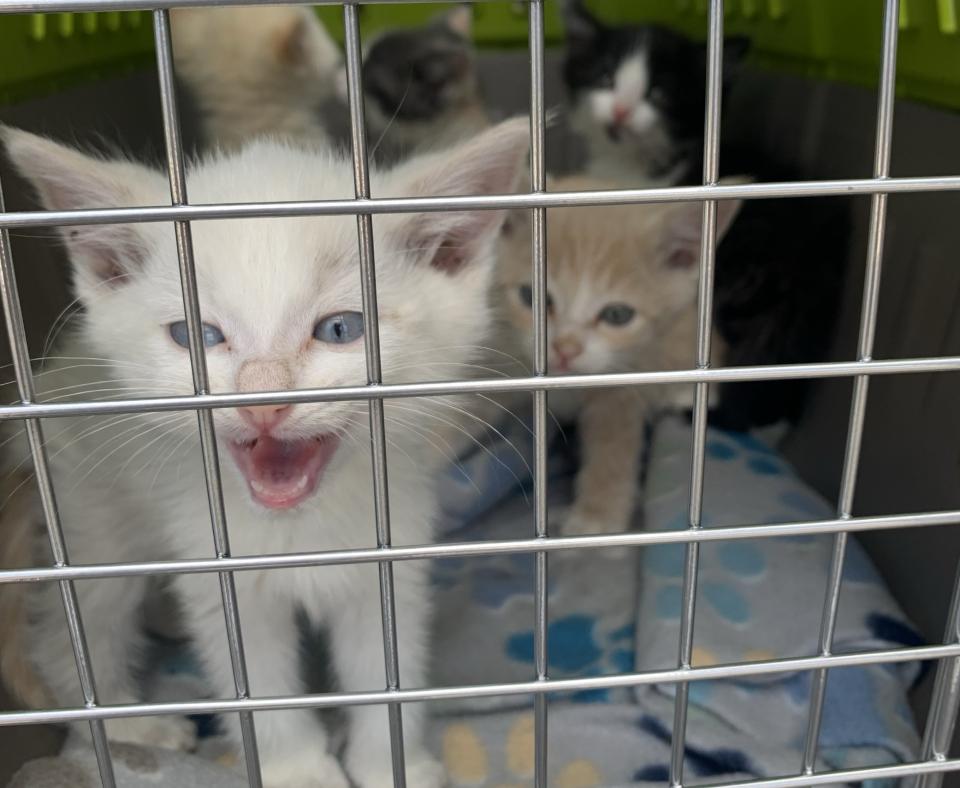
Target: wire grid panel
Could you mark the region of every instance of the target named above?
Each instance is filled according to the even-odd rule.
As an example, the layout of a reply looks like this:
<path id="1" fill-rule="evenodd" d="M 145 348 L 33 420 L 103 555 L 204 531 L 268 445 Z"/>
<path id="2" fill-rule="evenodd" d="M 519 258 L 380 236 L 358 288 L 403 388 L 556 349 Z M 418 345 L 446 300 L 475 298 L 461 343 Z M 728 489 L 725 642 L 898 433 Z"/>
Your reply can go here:
<path id="1" fill-rule="evenodd" d="M 703 186 L 546 194 L 544 161 L 543 0 L 528 0 L 531 98 L 531 192 L 519 195 L 375 199 L 370 197 L 360 75 L 361 59 L 356 5 L 367 2 L 403 2 L 407 0 L 354 0 L 343 5 L 356 200 L 190 206 L 187 198 L 181 141 L 173 84 L 168 8 L 220 4 L 220 0 L 0 0 L 0 12 L 112 11 L 149 6 L 153 11 L 171 197 L 170 206 L 67 211 L 6 212 L 0 198 L 0 286 L 21 403 L 0 408 L 0 420 L 25 419 L 55 562 L 52 567 L 0 571 L 0 583 L 60 582 L 84 696 L 83 708 L 0 712 L 0 725 L 89 721 L 104 786 L 115 784 L 103 723 L 109 719 L 150 715 L 240 712 L 249 783 L 260 784 L 253 711 L 377 704 L 389 704 L 394 785 L 405 786 L 401 708 L 403 702 L 532 694 L 535 698 L 535 785 L 547 786 L 547 697 L 554 692 L 670 682 L 678 683 L 670 783 L 681 786 L 689 682 L 800 670 L 815 671 L 807 739 L 798 774 L 737 784 L 737 788 L 814 785 L 877 778 L 914 777 L 921 786 L 932 788 L 946 771 L 960 770 L 960 759 L 949 759 L 947 749 L 960 698 L 960 572 L 942 645 L 838 655 L 831 650 L 846 539 L 849 532 L 960 523 L 960 511 L 855 518 L 852 510 L 868 388 L 872 375 L 960 370 L 960 357 L 872 361 L 888 193 L 958 190 L 960 177 L 889 178 L 899 0 L 884 0 L 884 29 L 873 178 L 865 179 L 717 186 L 724 0 L 710 0 Z M 33 402 L 33 382 L 8 239 L 9 228 L 135 222 L 172 221 L 176 232 L 195 396 L 42 404 Z M 369 386 L 363 387 L 212 395 L 207 381 L 189 222 L 211 218 L 332 215 L 356 215 L 364 311 L 368 325 L 365 342 Z M 536 337 L 534 375 L 526 378 L 395 385 L 382 384 L 377 326 L 375 257 L 370 222 L 375 213 L 531 208 L 534 229 L 531 253 Z M 548 376 L 546 364 L 546 207 L 647 203 L 704 199 L 696 369 L 580 376 Z M 872 194 L 869 245 L 857 361 L 712 370 L 708 368 L 717 200 L 829 195 Z M 320 401 L 366 400 L 370 415 L 378 548 L 237 558 L 230 555 L 211 408 Z M 198 415 L 216 558 L 127 564 L 71 566 L 66 552 L 42 438 L 41 418 L 195 409 Z M 383 410 L 383 399 L 511 390 L 531 392 L 535 407 L 535 533 L 530 539 L 477 543 L 391 546 Z M 546 526 L 545 424 L 547 391 L 567 388 L 679 384 L 696 383 L 689 525 L 686 531 L 550 538 Z M 702 530 L 700 526 L 708 386 L 718 382 L 843 376 L 855 378 L 839 508 L 836 519 Z M 237 691 L 235 699 L 112 705 L 99 703 L 72 582 L 84 579 L 185 572 L 219 572 Z M 383 691 L 330 693 L 281 697 L 249 697 L 232 572 L 257 569 L 378 562 L 387 684 Z M 399 687 L 392 561 L 505 553 L 536 554 L 536 679 L 526 682 L 438 688 Z M 548 678 L 546 584 L 548 554 L 553 551 L 684 542 L 687 550 L 677 668 L 574 680 Z M 818 533 L 835 533 L 834 559 L 824 603 L 819 655 L 697 668 L 691 666 L 699 546 L 702 542 Z M 919 659 L 941 660 L 920 761 L 901 765 L 814 773 L 826 671 L 832 667 L 898 662 Z M 334 0 L 315 0 L 312 5 L 335 5 Z"/>

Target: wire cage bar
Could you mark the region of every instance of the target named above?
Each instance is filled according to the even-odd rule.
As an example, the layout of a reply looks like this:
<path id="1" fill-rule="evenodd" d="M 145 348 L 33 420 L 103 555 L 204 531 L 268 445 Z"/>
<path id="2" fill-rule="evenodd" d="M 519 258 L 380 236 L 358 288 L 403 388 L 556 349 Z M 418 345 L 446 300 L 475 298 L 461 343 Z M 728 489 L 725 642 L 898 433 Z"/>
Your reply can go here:
<path id="1" fill-rule="evenodd" d="M 546 191 L 543 0 L 527 0 L 530 67 L 530 190 L 525 193 L 441 198 L 407 197 L 381 198 L 371 195 L 361 76 L 362 59 L 357 6 L 368 3 L 404 3 L 412 0 L 310 0 L 301 4 L 343 6 L 355 199 L 199 205 L 189 203 L 176 101 L 169 21 L 171 7 L 224 5 L 223 0 L 0 0 L 0 14 L 66 11 L 152 10 L 171 196 L 171 205 L 63 211 L 6 211 L 0 194 L 0 289 L 21 403 L 0 408 L 0 422 L 25 419 L 54 565 L 0 571 L 0 584 L 58 582 L 83 692 L 82 707 L 0 712 L 0 726 L 89 722 L 103 785 L 115 785 L 105 727 L 106 720 L 169 714 L 234 713 L 240 716 L 248 782 L 261 785 L 253 713 L 263 711 L 382 705 L 388 710 L 394 786 L 406 787 L 402 703 L 514 695 L 534 698 L 534 785 L 548 786 L 548 701 L 551 693 L 668 683 L 677 684 L 669 779 L 674 788 L 684 785 L 683 761 L 690 682 L 801 671 L 813 672 L 808 728 L 798 773 L 731 784 L 727 788 L 787 788 L 880 778 L 914 777 L 917 788 L 937 788 L 945 773 L 960 770 L 960 759 L 951 759 L 947 749 L 960 703 L 960 572 L 941 645 L 834 654 L 833 639 L 848 533 L 960 524 L 960 510 L 854 517 L 853 507 L 869 383 L 872 376 L 960 371 L 960 356 L 873 360 L 888 194 L 960 191 L 960 176 L 889 178 L 900 0 L 884 0 L 884 20 L 873 174 L 870 178 L 782 183 L 718 184 L 723 50 L 724 0 L 709 0 L 703 186 L 559 192 Z M 12 228 L 171 221 L 176 238 L 195 395 L 61 403 L 36 401 L 8 236 Z M 356 215 L 365 330 L 366 386 L 271 392 L 211 393 L 204 352 L 190 222 L 216 219 Z M 533 229 L 531 251 L 535 337 L 533 375 L 507 379 L 384 384 L 381 369 L 372 217 L 380 214 L 509 209 L 530 209 Z M 696 367 L 688 370 L 586 375 L 550 375 L 547 361 L 547 208 L 703 200 Z M 718 200 L 871 195 L 870 229 L 857 358 L 853 361 L 712 369 L 709 363 Z M 70 565 L 43 442 L 41 419 L 166 411 L 196 411 L 215 552 L 214 557 L 118 564 Z M 213 419 L 213 408 L 363 400 L 368 403 L 377 547 L 289 554 L 236 556 L 231 554 Z M 391 539 L 384 405 L 385 399 L 529 391 L 534 407 L 534 534 L 527 539 L 395 546 Z M 681 384 L 695 385 L 695 400 L 688 529 L 682 530 L 554 538 L 548 534 L 546 416 L 549 391 L 603 387 Z M 709 386 L 719 382 L 852 377 L 854 381 L 838 515 L 831 520 L 701 528 Z M 186 573 L 218 573 L 236 690 L 235 697 L 176 702 L 103 705 L 99 700 L 74 585 L 77 580 Z M 250 694 L 233 572 L 349 564 L 378 565 L 385 673 L 385 689 L 269 697 Z M 444 687 L 404 687 L 400 681 L 393 562 L 505 554 L 535 555 L 534 677 L 524 682 Z M 677 667 L 576 679 L 554 679 L 549 676 L 547 585 L 550 552 L 647 546 L 659 544 L 686 545 Z M 834 548 L 816 655 L 697 667 L 692 665 L 700 545 L 705 542 L 794 536 L 804 534 L 834 534 Z M 940 660 L 920 760 L 900 765 L 816 772 L 815 767 L 828 671 L 832 668 L 921 660 Z M 231 0 L 231 5 L 285 3 L 291 0 Z"/>
<path id="2" fill-rule="evenodd" d="M 188 201 L 182 141 L 176 99 L 169 11 L 164 8 L 153 11 L 156 55 L 162 108 L 168 173 L 172 205 L 185 205 Z M 191 229 L 188 221 L 176 221 L 174 225 L 188 337 L 188 347 L 195 393 L 199 395 L 209 393 L 210 388 L 203 339 Z M 217 558 L 222 559 L 231 555 L 224 505 L 218 453 L 212 410 L 198 410 L 197 414 L 205 482 L 209 506 L 214 546 Z M 249 697 L 249 687 L 234 577 L 230 572 L 219 572 L 219 578 L 228 644 L 237 698 Z M 248 782 L 254 788 L 262 786 L 253 715 L 245 711 L 239 715 Z"/>
<path id="3" fill-rule="evenodd" d="M 719 177 L 719 165 L 723 54 L 723 0 L 711 0 L 708 19 L 707 58 L 703 180 L 705 186 L 715 185 Z M 710 364 L 713 311 L 714 270 L 717 239 L 717 201 L 705 200 L 703 208 L 697 311 L 697 338 L 696 361 L 698 369 L 708 369 Z M 695 384 L 691 462 L 691 475 L 688 524 L 691 531 L 699 531 L 702 525 L 709 384 L 706 380 Z M 686 546 L 682 591 L 680 630 L 678 649 L 678 667 L 689 670 L 692 661 L 695 617 L 700 554 L 698 542 L 689 542 Z M 676 688 L 671 749 L 670 786 L 682 786 L 689 693 L 689 684 L 681 681 Z"/>
<path id="4" fill-rule="evenodd" d="M 361 47 L 357 6 L 345 4 L 343 8 L 355 193 L 358 200 L 370 198 L 370 189 L 361 74 Z M 364 338 L 368 383 L 379 385 L 382 381 L 372 216 L 357 214 L 358 246 L 365 327 Z M 383 400 L 375 398 L 368 401 L 372 456 L 377 544 L 379 548 L 389 548 L 391 542 L 388 494 L 386 445 Z M 393 568 L 389 560 L 378 563 L 380 590 L 380 597 L 387 691 L 399 690 L 399 669 Z M 395 788 L 405 788 L 406 782 L 401 705 L 392 702 L 388 707 L 393 775 Z"/>
<path id="5" fill-rule="evenodd" d="M 1 229 L 0 234 L 0 294 L 19 396 L 22 403 L 29 403 L 34 399 L 35 391 L 29 351 L 11 251 L 8 229 Z M 44 515 L 54 566 L 65 567 L 70 564 L 52 480 L 41 421 L 37 417 L 25 420 L 25 428 Z M 73 649 L 83 699 L 87 708 L 96 708 L 98 701 L 94 674 L 75 587 L 70 579 L 61 579 L 59 583 L 70 642 Z M 113 788 L 115 781 L 114 771 L 103 720 L 90 720 L 89 724 L 100 777 L 104 788 Z M 2 186 L 0 186 L 0 210 L 4 209 Z"/>
<path id="6" fill-rule="evenodd" d="M 546 189 L 545 136 L 546 119 L 544 91 L 544 31 L 543 0 L 529 0 L 530 105 L 530 169 L 532 193 L 544 193 Z M 548 374 L 546 218 L 546 208 L 534 206 L 531 210 L 531 257 L 533 292 L 532 312 L 534 319 L 533 373 L 537 378 Z M 533 463 L 535 536 L 539 541 L 548 539 L 547 484 L 547 391 L 534 389 L 533 394 L 533 434 L 534 448 Z M 535 555 L 535 586 L 534 658 L 537 681 L 548 680 L 548 553 L 539 550 Z M 548 697 L 539 693 L 534 699 L 534 788 L 546 788 L 548 783 Z"/>
<path id="7" fill-rule="evenodd" d="M 889 177 L 895 92 L 896 62 L 900 0 L 886 0 L 885 5 L 873 175 L 877 180 Z M 858 344 L 858 360 L 868 360 L 872 357 L 879 302 L 879 287 L 883 257 L 886 220 L 887 194 L 872 195 L 867 261 L 862 299 L 862 311 Z M 838 516 L 843 520 L 852 514 L 866 413 L 869 376 L 860 375 L 855 377 L 838 506 Z M 821 622 L 819 652 L 825 656 L 832 652 L 837 618 L 848 534 L 841 530 L 835 538 Z M 804 774 L 812 774 L 814 770 L 826 694 L 827 670 L 823 668 L 814 674 L 811 686 L 810 709 L 801 768 Z"/>

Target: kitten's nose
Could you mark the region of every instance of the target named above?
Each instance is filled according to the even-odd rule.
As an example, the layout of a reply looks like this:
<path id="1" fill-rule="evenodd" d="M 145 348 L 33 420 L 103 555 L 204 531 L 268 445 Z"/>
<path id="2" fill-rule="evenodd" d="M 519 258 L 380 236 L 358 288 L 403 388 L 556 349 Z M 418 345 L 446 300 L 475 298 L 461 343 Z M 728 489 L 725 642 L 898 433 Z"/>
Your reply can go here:
<path id="1" fill-rule="evenodd" d="M 612 119 L 614 124 L 618 126 L 622 125 L 627 121 L 631 114 L 631 110 L 626 106 L 619 103 L 615 103 L 612 109 Z"/>
<path id="2" fill-rule="evenodd" d="M 563 337 L 553 342 L 553 347 L 559 361 L 558 367 L 561 371 L 569 368 L 569 363 L 583 352 L 583 344 L 578 340 L 571 337 Z"/>
<path id="3" fill-rule="evenodd" d="M 240 416 L 251 426 L 262 432 L 268 432 L 284 420 L 290 413 L 292 406 L 287 404 L 271 405 L 254 406 L 238 409 Z"/>
<path id="4" fill-rule="evenodd" d="M 252 360 L 244 363 L 238 372 L 236 380 L 237 390 L 241 392 L 280 391 L 292 388 L 294 380 L 290 368 L 283 360 Z M 238 408 L 238 412 L 242 419 L 257 430 L 265 432 L 272 429 L 289 416 L 293 406 L 286 404 L 275 404 L 244 407 Z"/>

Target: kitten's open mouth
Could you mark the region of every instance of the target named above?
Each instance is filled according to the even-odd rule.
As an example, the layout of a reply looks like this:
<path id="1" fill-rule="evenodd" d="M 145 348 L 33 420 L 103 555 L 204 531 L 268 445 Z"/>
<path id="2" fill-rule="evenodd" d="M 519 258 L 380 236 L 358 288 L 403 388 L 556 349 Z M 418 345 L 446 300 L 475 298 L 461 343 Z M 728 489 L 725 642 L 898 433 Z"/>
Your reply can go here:
<path id="1" fill-rule="evenodd" d="M 280 440 L 270 436 L 260 436 L 252 441 L 240 442 L 231 441 L 229 445 L 236 464 L 246 480 L 252 496 L 259 504 L 271 509 L 286 509 L 294 507 L 312 495 L 339 444 L 339 438 L 331 433 L 310 439 L 294 441 Z"/>

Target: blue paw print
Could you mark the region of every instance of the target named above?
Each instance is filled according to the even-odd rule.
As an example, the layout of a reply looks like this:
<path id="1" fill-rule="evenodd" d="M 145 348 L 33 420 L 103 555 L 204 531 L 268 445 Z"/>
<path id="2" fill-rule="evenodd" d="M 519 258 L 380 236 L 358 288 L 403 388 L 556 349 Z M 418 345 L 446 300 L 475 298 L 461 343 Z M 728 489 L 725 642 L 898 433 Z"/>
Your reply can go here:
<path id="1" fill-rule="evenodd" d="M 635 667 L 635 652 L 633 647 L 634 625 L 626 625 L 609 633 L 605 637 L 597 633 L 597 621 L 589 615 L 575 614 L 558 619 L 547 626 L 547 648 L 551 674 L 585 677 L 632 672 Z M 506 654 L 512 660 L 530 664 L 534 663 L 534 636 L 532 630 L 515 633 L 508 638 L 505 645 Z M 610 690 L 598 689 L 571 693 L 566 697 L 574 702 L 585 703 L 605 702 L 610 700 Z"/>
<path id="2" fill-rule="evenodd" d="M 580 672 L 596 662 L 603 653 L 594 640 L 595 619 L 582 615 L 573 615 L 551 623 L 548 628 L 547 645 L 551 666 L 565 672 Z M 523 632 L 511 636 L 507 641 L 506 647 L 507 655 L 517 661 L 534 663 L 534 636 L 532 632 Z"/>
<path id="3" fill-rule="evenodd" d="M 519 596 L 533 596 L 535 584 L 535 556 L 531 554 L 514 554 L 505 558 L 500 556 L 476 558 L 468 560 L 456 558 L 435 560 L 433 568 L 432 581 L 435 587 L 448 590 L 462 583 L 468 583 L 472 599 L 481 606 L 499 610 L 509 599 Z M 548 594 L 556 585 L 548 579 Z"/>

